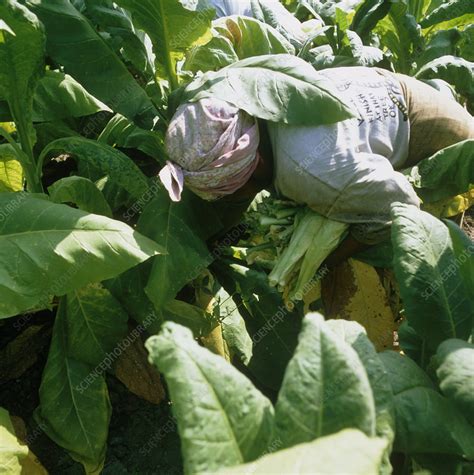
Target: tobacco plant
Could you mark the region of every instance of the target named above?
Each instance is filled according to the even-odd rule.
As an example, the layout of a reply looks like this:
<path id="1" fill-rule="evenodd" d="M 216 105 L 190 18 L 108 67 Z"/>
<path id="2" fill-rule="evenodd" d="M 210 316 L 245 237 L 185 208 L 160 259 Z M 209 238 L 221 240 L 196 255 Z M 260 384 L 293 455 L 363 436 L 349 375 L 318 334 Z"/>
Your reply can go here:
<path id="1" fill-rule="evenodd" d="M 100 472 L 104 464 L 111 410 L 105 375 L 109 356 L 128 333 L 132 320 L 141 334 L 154 335 L 147 343 L 151 359 L 165 376 L 178 425 L 186 472 L 256 473 L 322 471 L 365 473 L 391 473 L 390 453 L 405 455 L 405 470 L 425 468 L 435 473 L 462 473 L 474 458 L 472 345 L 474 278 L 473 245 L 459 227 L 438 207 L 471 190 L 474 182 L 474 140 L 468 140 L 441 151 L 405 173 L 430 213 L 396 203 L 392 208 L 392 240 L 358 257 L 374 265 L 393 268 L 400 288 L 405 320 L 398 333 L 403 354 L 376 352 L 361 326 L 345 321 L 326 321 L 316 314 L 306 315 L 301 301 L 289 309 L 279 291 L 268 284 L 268 269 L 243 259 L 223 237 L 248 204 L 231 209 L 224 203 L 207 204 L 186 191 L 180 204 L 171 202 L 156 177 L 166 159 L 163 138 L 172 113 L 180 103 L 211 96 L 226 99 L 260 119 L 302 125 L 330 124 L 354 116 L 351 108 L 319 74 L 318 69 L 346 65 L 379 66 L 428 80 L 446 80 L 471 111 L 474 94 L 472 3 L 461 0 L 367 1 L 252 0 L 254 18 L 235 17 L 213 20 L 215 12 L 206 1 L 176 0 L 3 0 L 0 7 L 0 318 L 15 318 L 24 327 L 36 313 L 46 309 L 56 312 L 51 342 L 39 392 L 40 404 L 35 414 L 42 430 L 90 473 Z M 1 409 L 0 424 L 7 466 L 17 474 L 27 453 L 17 442 L 9 415 Z M 198 345 L 197 340 L 219 329 L 229 362 Z M 214 303 L 212 309 L 185 295 L 193 286 L 201 289 L 208 268 L 212 274 L 208 292 Z"/>

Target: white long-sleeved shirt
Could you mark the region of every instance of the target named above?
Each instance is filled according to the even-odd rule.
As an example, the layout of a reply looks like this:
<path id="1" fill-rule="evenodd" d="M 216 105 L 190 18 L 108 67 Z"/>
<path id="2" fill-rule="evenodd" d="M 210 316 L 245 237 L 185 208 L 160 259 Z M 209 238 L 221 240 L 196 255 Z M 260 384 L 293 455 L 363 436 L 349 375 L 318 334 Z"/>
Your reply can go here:
<path id="1" fill-rule="evenodd" d="M 251 0 L 208 0 L 209 4 L 216 10 L 216 18 L 227 16 L 236 15 L 241 15 L 253 17 L 251 5 Z"/>
<path id="2" fill-rule="evenodd" d="M 352 104 L 359 113 L 359 117 L 330 125 L 311 127 L 268 123 L 274 158 L 274 184 L 279 193 L 297 202 L 305 204 L 328 218 L 352 224 L 352 234 L 359 240 L 368 244 L 379 242 L 387 237 L 390 223 L 390 207 L 393 202 L 402 202 L 419 206 L 419 199 L 404 175 L 399 172 L 407 158 L 410 132 L 408 119 L 392 99 L 393 95 L 406 107 L 405 101 L 398 81 L 386 78 L 373 69 L 361 67 L 327 69 L 320 72 L 335 85 L 342 97 Z"/>

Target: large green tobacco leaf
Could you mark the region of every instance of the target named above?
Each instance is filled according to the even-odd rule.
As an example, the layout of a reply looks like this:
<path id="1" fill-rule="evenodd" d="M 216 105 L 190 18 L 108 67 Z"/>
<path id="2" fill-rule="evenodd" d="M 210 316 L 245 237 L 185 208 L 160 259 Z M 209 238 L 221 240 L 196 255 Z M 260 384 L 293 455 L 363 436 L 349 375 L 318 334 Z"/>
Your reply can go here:
<path id="1" fill-rule="evenodd" d="M 244 365 L 248 364 L 252 357 L 252 349 L 253 343 L 248 332 L 245 321 L 240 312 L 240 310 L 226 290 L 222 286 L 215 296 L 216 302 L 216 308 L 220 317 L 222 331 L 222 335 L 228 349 L 231 362 L 234 357 L 241 361 Z"/>
<path id="2" fill-rule="evenodd" d="M 75 79 L 92 95 L 106 104 L 112 109 L 145 126 L 151 126 L 154 113 L 154 108 L 149 98 L 122 62 L 108 46 L 102 37 L 94 29 L 87 19 L 77 10 L 69 0 L 28 0 L 27 4 L 38 16 L 45 27 L 47 35 L 47 51 L 50 57 L 65 67 L 65 72 L 69 74 Z"/>
<path id="3" fill-rule="evenodd" d="M 378 475 L 381 465 L 382 456 L 386 448 L 387 443 L 380 439 L 368 437 L 360 431 L 352 429 L 346 429 L 336 434 L 324 437 L 310 443 L 301 444 L 281 451 L 276 441 L 273 445 L 275 453 L 268 454 L 253 463 L 229 468 L 218 472 L 219 475 L 275 475 L 288 474 L 297 475 L 301 474 L 314 475 L 318 474 L 325 475 Z"/>
<path id="4" fill-rule="evenodd" d="M 43 71 L 44 44 L 45 40 L 42 26 L 35 15 L 15 0 L 5 0 L 0 3 L 0 17 L 14 34 L 8 33 L 3 34 L 3 40 L 0 44 L 0 98 L 7 101 L 21 139 L 23 150 L 31 159 L 35 136 L 32 124 L 32 108 L 33 94 L 39 78 Z"/>
<path id="5" fill-rule="evenodd" d="M 318 125 L 329 124 L 354 117 L 351 107 L 338 98 L 337 92 L 330 82 L 322 77 L 310 64 L 292 55 L 278 54 L 260 56 L 239 61 L 216 72 L 208 72 L 194 80 L 186 89 L 183 97 L 184 101 L 194 102 L 206 97 L 215 97 L 232 103 L 237 107 L 258 118 L 295 125 Z"/>
<path id="6" fill-rule="evenodd" d="M 466 339 L 471 335 L 474 310 L 474 302 L 462 277 L 458 260 L 461 256 L 459 249 L 455 252 L 448 228 L 441 221 L 411 205 L 395 204 L 392 208 L 392 238 L 394 249 L 394 268 L 405 308 L 406 317 L 409 324 L 419 335 L 423 335 L 429 348 L 433 351 L 446 338 L 457 338 Z M 469 253 L 466 248 L 462 253 Z"/>
<path id="7" fill-rule="evenodd" d="M 39 81 L 38 86 L 34 95 L 33 108 L 33 121 L 38 122 L 50 121 L 72 117 L 79 117 L 89 115 L 101 111 L 111 111 L 108 107 L 86 91 L 83 86 L 76 81 L 70 76 L 58 71 L 47 71 L 44 77 Z"/>
<path id="8" fill-rule="evenodd" d="M 374 267 L 379 267 L 391 269 L 393 265 L 393 248 L 392 244 L 390 240 L 385 241 L 380 243 L 372 246 L 362 251 L 357 253 L 354 257 L 356 259 L 366 263 Z"/>
<path id="9" fill-rule="evenodd" d="M 73 124 L 69 125 L 63 120 L 49 122 L 37 123 L 34 125 L 37 136 L 37 141 L 35 147 L 35 151 L 39 155 L 44 148 L 50 143 L 60 138 L 79 137 L 80 133 L 72 128 Z"/>
<path id="10" fill-rule="evenodd" d="M 417 194 L 422 198 L 423 202 L 429 203 L 452 197 L 467 192 L 471 183 L 474 183 L 474 139 L 463 141 L 443 149 L 432 156 L 423 160 L 412 168 L 408 177 L 410 181 L 416 189 Z"/>
<path id="11" fill-rule="evenodd" d="M 459 46 L 458 56 L 462 57 L 469 61 L 474 62 L 474 15 L 472 15 L 473 20 L 461 33 L 462 37 Z"/>
<path id="12" fill-rule="evenodd" d="M 23 188 L 23 171 L 20 163 L 17 159 L 15 152 L 10 144 L 0 144 L 0 192 L 10 192 L 21 191 Z"/>
<path id="13" fill-rule="evenodd" d="M 218 320 L 210 316 L 202 309 L 196 306 L 180 300 L 172 300 L 163 307 L 161 314 L 164 321 L 172 321 L 188 328 L 192 331 L 195 337 L 200 337 L 208 335 L 218 324 Z"/>
<path id="14" fill-rule="evenodd" d="M 374 66 L 383 60 L 383 53 L 381 49 L 374 47 L 364 45 L 360 37 L 354 32 L 348 29 L 346 33 L 349 44 L 340 52 L 353 58 L 353 64 L 361 66 Z"/>
<path id="15" fill-rule="evenodd" d="M 442 397 L 438 392 L 425 388 L 415 387 L 395 396 L 396 418 L 396 435 L 394 449 L 408 454 L 439 453 L 458 455 L 474 459 L 474 429 L 463 416 L 447 399 Z"/>
<path id="16" fill-rule="evenodd" d="M 405 319 L 397 330 L 400 347 L 404 354 L 408 356 L 422 367 L 426 367 L 427 360 L 432 356 L 433 349 L 426 353 L 424 340 L 413 328 L 409 326 L 407 321 Z"/>
<path id="17" fill-rule="evenodd" d="M 424 65 L 415 75 L 417 79 L 430 79 L 437 78 L 442 79 L 456 87 L 457 92 L 465 96 L 471 100 L 474 98 L 474 63 L 458 57 L 447 55 L 436 59 Z"/>
<path id="18" fill-rule="evenodd" d="M 214 70 L 218 70 L 235 62 L 241 59 L 237 56 L 232 43 L 226 36 L 215 33 L 215 35 L 209 42 L 202 46 L 197 47 L 190 51 L 183 66 L 183 69 L 196 73 L 200 71 L 204 72 Z"/>
<path id="19" fill-rule="evenodd" d="M 461 340 L 451 339 L 442 343 L 438 348 L 436 356 L 436 361 L 438 365 L 436 372 L 439 382 L 440 388 L 444 395 L 454 403 L 466 418 L 474 425 L 474 345 Z"/>
<path id="20" fill-rule="evenodd" d="M 101 192 L 94 183 L 86 178 L 78 176 L 70 176 L 56 181 L 55 183 L 48 188 L 48 192 L 52 201 L 56 203 L 74 203 L 80 209 L 87 212 L 112 217 L 112 212 L 106 200 Z"/>
<path id="21" fill-rule="evenodd" d="M 73 458 L 83 464 L 87 473 L 94 473 L 100 470 L 104 462 L 108 429 L 111 413 L 111 408 L 104 376 L 99 368 L 69 357 L 67 342 L 68 335 L 67 324 L 68 318 L 65 299 L 62 299 L 58 309 L 53 331 L 52 341 L 39 392 L 40 405 L 35 414 L 45 433 L 55 442 L 70 453 Z"/>
<path id="22" fill-rule="evenodd" d="M 159 189 L 155 198 L 145 208 L 139 220 L 137 230 L 154 240 L 166 250 L 166 254 L 154 260 L 153 265 L 146 288 L 146 293 L 156 308 L 160 308 L 175 297 L 177 293 L 185 284 L 198 277 L 201 272 L 211 263 L 214 258 L 207 248 L 205 240 L 220 229 L 218 221 L 214 220 L 209 208 L 189 193 L 184 196 L 180 203 L 173 203 L 164 189 Z"/>
<path id="23" fill-rule="evenodd" d="M 393 351 L 385 351 L 378 354 L 389 376 L 392 389 L 395 395 L 416 387 L 422 387 L 435 390 L 434 384 L 427 374 L 410 358 Z"/>
<path id="24" fill-rule="evenodd" d="M 252 18 L 241 16 L 233 16 L 220 19 L 214 22 L 213 26 L 217 32 L 226 37 L 232 42 L 236 54 L 239 59 L 244 59 L 254 56 L 270 54 L 295 54 L 295 48 L 276 30 L 270 26 Z"/>
<path id="25" fill-rule="evenodd" d="M 157 160 L 164 165 L 165 160 L 165 155 L 163 143 L 163 136 L 159 132 L 146 130 L 137 126 L 120 114 L 116 114 L 108 123 L 100 135 L 97 140 L 108 145 L 116 147 L 138 149 Z"/>
<path id="26" fill-rule="evenodd" d="M 204 45 L 199 46 L 190 51 L 184 64 L 184 68 L 194 72 L 216 70 L 240 60 L 254 56 L 285 53 L 294 55 L 295 49 L 280 33 L 268 25 L 251 18 L 239 16 L 225 17 L 214 22 L 214 38 Z"/>
<path id="27" fill-rule="evenodd" d="M 298 49 L 302 47 L 306 39 L 306 37 L 301 24 L 296 17 L 289 12 L 280 2 L 276 2 L 272 0 L 251 0 L 253 16 L 258 20 L 271 26 L 276 29 L 279 33 Z"/>
<path id="28" fill-rule="evenodd" d="M 62 205 L 51 203 L 45 197 L 23 193 L 0 193 L 0 261 L 3 265 L 0 269 L 0 317 L 12 316 L 34 307 L 46 307 L 52 295 L 61 295 L 90 283 L 113 277 L 135 265 L 163 251 L 161 246 L 141 235 L 125 224 L 102 216 L 94 215 Z"/>
<path id="29" fill-rule="evenodd" d="M 422 28 L 426 28 L 436 24 L 456 18 L 469 13 L 474 13 L 474 5 L 472 0 L 450 0 L 452 1 L 445 2 L 433 11 L 423 19 L 421 20 L 420 24 Z"/>
<path id="30" fill-rule="evenodd" d="M 361 0 L 327 0 L 323 2 L 319 0 L 302 0 L 300 3 L 307 8 L 312 13 L 314 12 L 322 18 L 327 25 L 333 23 L 336 16 L 337 8 L 346 15 L 350 13 L 357 5 L 361 3 Z"/>
<path id="31" fill-rule="evenodd" d="M 59 139 L 52 142 L 41 152 L 40 163 L 43 163 L 44 159 L 54 152 L 59 154 L 58 152 L 70 154 L 73 157 L 82 165 L 81 170 L 88 169 L 102 176 L 107 176 L 109 180 L 125 191 L 135 200 L 141 200 L 148 190 L 149 186 L 148 178 L 143 173 L 128 156 L 116 149 L 106 144 L 80 137 L 68 137 L 70 138 Z"/>
<path id="32" fill-rule="evenodd" d="M 210 27 L 214 11 L 210 9 L 197 12 L 186 9 L 178 0 L 143 0 L 139 2 L 132 0 L 119 0 L 117 3 L 130 11 L 135 25 L 145 31 L 150 37 L 157 60 L 163 68 L 173 88 L 177 86 L 176 71 L 176 60 L 191 46 L 204 43 L 210 39 Z"/>
<path id="33" fill-rule="evenodd" d="M 127 324 L 128 316 L 119 303 L 109 291 L 97 284 L 95 284 L 69 292 L 65 298 L 66 302 L 68 345 L 68 356 L 80 361 L 94 365 L 98 365 L 109 356 L 119 342 L 127 336 L 128 328 Z"/>
<path id="34" fill-rule="evenodd" d="M 151 262 L 146 262 L 141 265 L 135 267 L 122 274 L 114 279 L 105 282 L 104 284 L 127 312 L 134 319 L 151 334 L 155 334 L 159 332 L 164 321 L 172 321 L 187 327 L 192 330 L 195 337 L 200 337 L 209 334 L 217 324 L 217 321 L 202 309 L 196 306 L 180 300 L 172 300 L 168 302 L 161 308 L 157 309 L 145 293 L 145 289 L 151 268 Z"/>
<path id="35" fill-rule="evenodd" d="M 129 14 L 110 0 L 85 0 L 85 14 L 99 27 L 101 32 L 106 32 L 105 38 L 108 43 L 118 54 L 123 56 L 125 60 L 133 65 L 133 72 L 140 75 L 146 80 L 148 80 L 152 72 L 151 62 L 144 44 L 142 40 L 143 35 L 137 32 L 130 18 Z"/>
<path id="36" fill-rule="evenodd" d="M 307 442 L 322 436 L 334 433 L 346 428 L 356 428 L 371 436 L 375 433 L 375 412 L 374 399 L 366 371 L 357 354 L 350 345 L 343 341 L 331 331 L 320 314 L 308 314 L 303 321 L 303 327 L 295 353 L 288 365 L 275 409 L 276 438 L 280 440 L 283 447 L 290 447 L 299 443 Z"/>
<path id="37" fill-rule="evenodd" d="M 160 334 L 147 340 L 146 346 L 150 354 L 150 359 L 165 376 L 172 402 L 173 411 L 178 423 L 184 462 L 185 473 L 213 472 L 220 468 L 239 464 L 254 460 L 265 453 L 271 440 L 273 429 L 273 408 L 270 401 L 261 394 L 246 377 L 222 358 L 201 347 L 194 340 L 190 330 L 173 323 L 165 323 Z"/>
<path id="38" fill-rule="evenodd" d="M 358 7 L 351 26 L 351 29 L 355 31 L 362 38 L 366 38 L 379 21 L 387 15 L 391 7 L 391 3 L 384 0 L 365 0 Z"/>
<path id="39" fill-rule="evenodd" d="M 151 334 L 155 334 L 159 332 L 162 324 L 162 316 L 160 312 L 156 310 L 153 304 L 144 292 L 152 262 L 149 260 L 126 271 L 113 279 L 103 282 L 104 285 L 120 303 L 130 316 L 141 325 L 143 325 Z"/>
<path id="40" fill-rule="evenodd" d="M 444 220 L 445 223 L 448 228 L 453 245 L 454 252 L 458 257 L 457 264 L 459 268 L 461 276 L 469 294 L 474 296 L 474 243 L 458 225 L 449 220 Z"/>
<path id="41" fill-rule="evenodd" d="M 358 355 L 366 370 L 369 381 L 371 386 L 374 399 L 376 416 L 376 435 L 386 439 L 389 443 L 389 450 L 393 441 L 395 433 L 395 422 L 394 399 L 388 373 L 383 364 L 380 360 L 374 347 L 370 340 L 369 340 L 363 327 L 357 323 L 344 320 L 328 320 L 327 324 L 331 330 L 345 342 L 351 345 Z M 389 461 L 389 451 L 385 455 L 384 460 L 384 473 L 391 473 L 391 469 Z"/>
<path id="42" fill-rule="evenodd" d="M 452 28 L 456 28 L 463 32 L 464 32 L 473 25 L 474 21 L 474 14 L 466 14 L 459 17 L 433 25 L 426 30 L 426 34 L 433 34 L 438 31 L 448 30 Z M 460 51 L 455 55 L 460 57 L 464 57 L 464 51 Z M 464 59 L 472 59 L 467 57 Z"/>
<path id="43" fill-rule="evenodd" d="M 390 5 L 389 14 L 379 21 L 373 31 L 380 37 L 381 44 L 391 52 L 393 56 L 393 62 L 398 72 L 410 74 L 413 66 L 413 62 L 419 59 L 419 54 L 424 48 L 424 41 L 419 27 L 414 16 L 410 14 L 407 3 L 403 1 L 397 1 L 393 2 L 382 2 L 386 5 Z"/>
<path id="44" fill-rule="evenodd" d="M 424 50 L 419 57 L 416 58 L 417 67 L 419 68 L 431 61 L 442 56 L 451 55 L 456 55 L 457 45 L 462 37 L 461 32 L 455 28 L 447 30 L 442 30 L 438 31 L 431 37 Z"/>
<path id="45" fill-rule="evenodd" d="M 474 458 L 474 427 L 469 424 L 463 416 L 449 400 L 445 398 L 432 388 L 432 384 L 427 376 L 422 376 L 424 372 L 405 356 L 392 352 L 386 352 L 379 355 L 389 374 L 393 375 L 392 386 L 395 397 L 396 419 L 396 427 L 395 450 L 409 454 L 442 454 L 463 455 L 470 459 Z"/>
<path id="46" fill-rule="evenodd" d="M 228 293 L 232 296 L 232 301 L 228 303 L 228 311 L 234 310 L 240 312 L 243 317 L 253 344 L 252 356 L 247 366 L 252 375 L 263 385 L 276 391 L 280 388 L 284 373 L 288 363 L 293 354 L 301 327 L 301 318 L 302 312 L 290 311 L 285 307 L 282 297 L 275 288 L 269 286 L 267 273 L 259 272 L 237 264 L 231 264 L 221 259 L 212 264 L 212 271 Z"/>

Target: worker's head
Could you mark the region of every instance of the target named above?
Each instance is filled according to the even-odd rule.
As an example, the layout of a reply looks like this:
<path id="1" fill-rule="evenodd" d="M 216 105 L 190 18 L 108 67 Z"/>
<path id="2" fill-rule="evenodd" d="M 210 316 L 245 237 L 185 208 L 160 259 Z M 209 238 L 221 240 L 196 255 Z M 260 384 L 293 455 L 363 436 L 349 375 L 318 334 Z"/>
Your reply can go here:
<path id="1" fill-rule="evenodd" d="M 213 200 L 232 194 L 247 183 L 258 164 L 259 129 L 256 119 L 225 101 L 209 98 L 192 103 L 185 103 L 178 108 L 171 121 L 165 139 L 166 150 L 170 160 L 160 172 L 160 179 L 168 191 L 173 201 L 179 201 L 184 184 L 200 197 L 207 200 Z"/>

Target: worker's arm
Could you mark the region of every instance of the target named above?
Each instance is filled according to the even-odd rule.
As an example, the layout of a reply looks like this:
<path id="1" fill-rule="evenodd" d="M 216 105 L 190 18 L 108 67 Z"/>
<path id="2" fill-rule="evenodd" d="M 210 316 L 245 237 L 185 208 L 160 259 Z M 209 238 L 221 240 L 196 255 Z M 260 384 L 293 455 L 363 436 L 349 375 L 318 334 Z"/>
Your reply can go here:
<path id="1" fill-rule="evenodd" d="M 354 157 L 354 162 L 342 170 L 347 178 L 338 196 L 334 200 L 327 217 L 342 222 L 350 223 L 350 234 L 331 255 L 327 258 L 326 263 L 329 267 L 336 265 L 372 245 L 377 244 L 390 238 L 391 218 L 391 206 L 395 201 L 419 206 L 419 200 L 405 176 L 394 170 L 388 159 L 379 155 L 363 153 L 356 153 Z M 317 205 L 322 198 L 321 194 L 314 193 L 314 201 L 310 201 L 313 195 L 306 192 L 308 205 L 322 214 Z"/>

